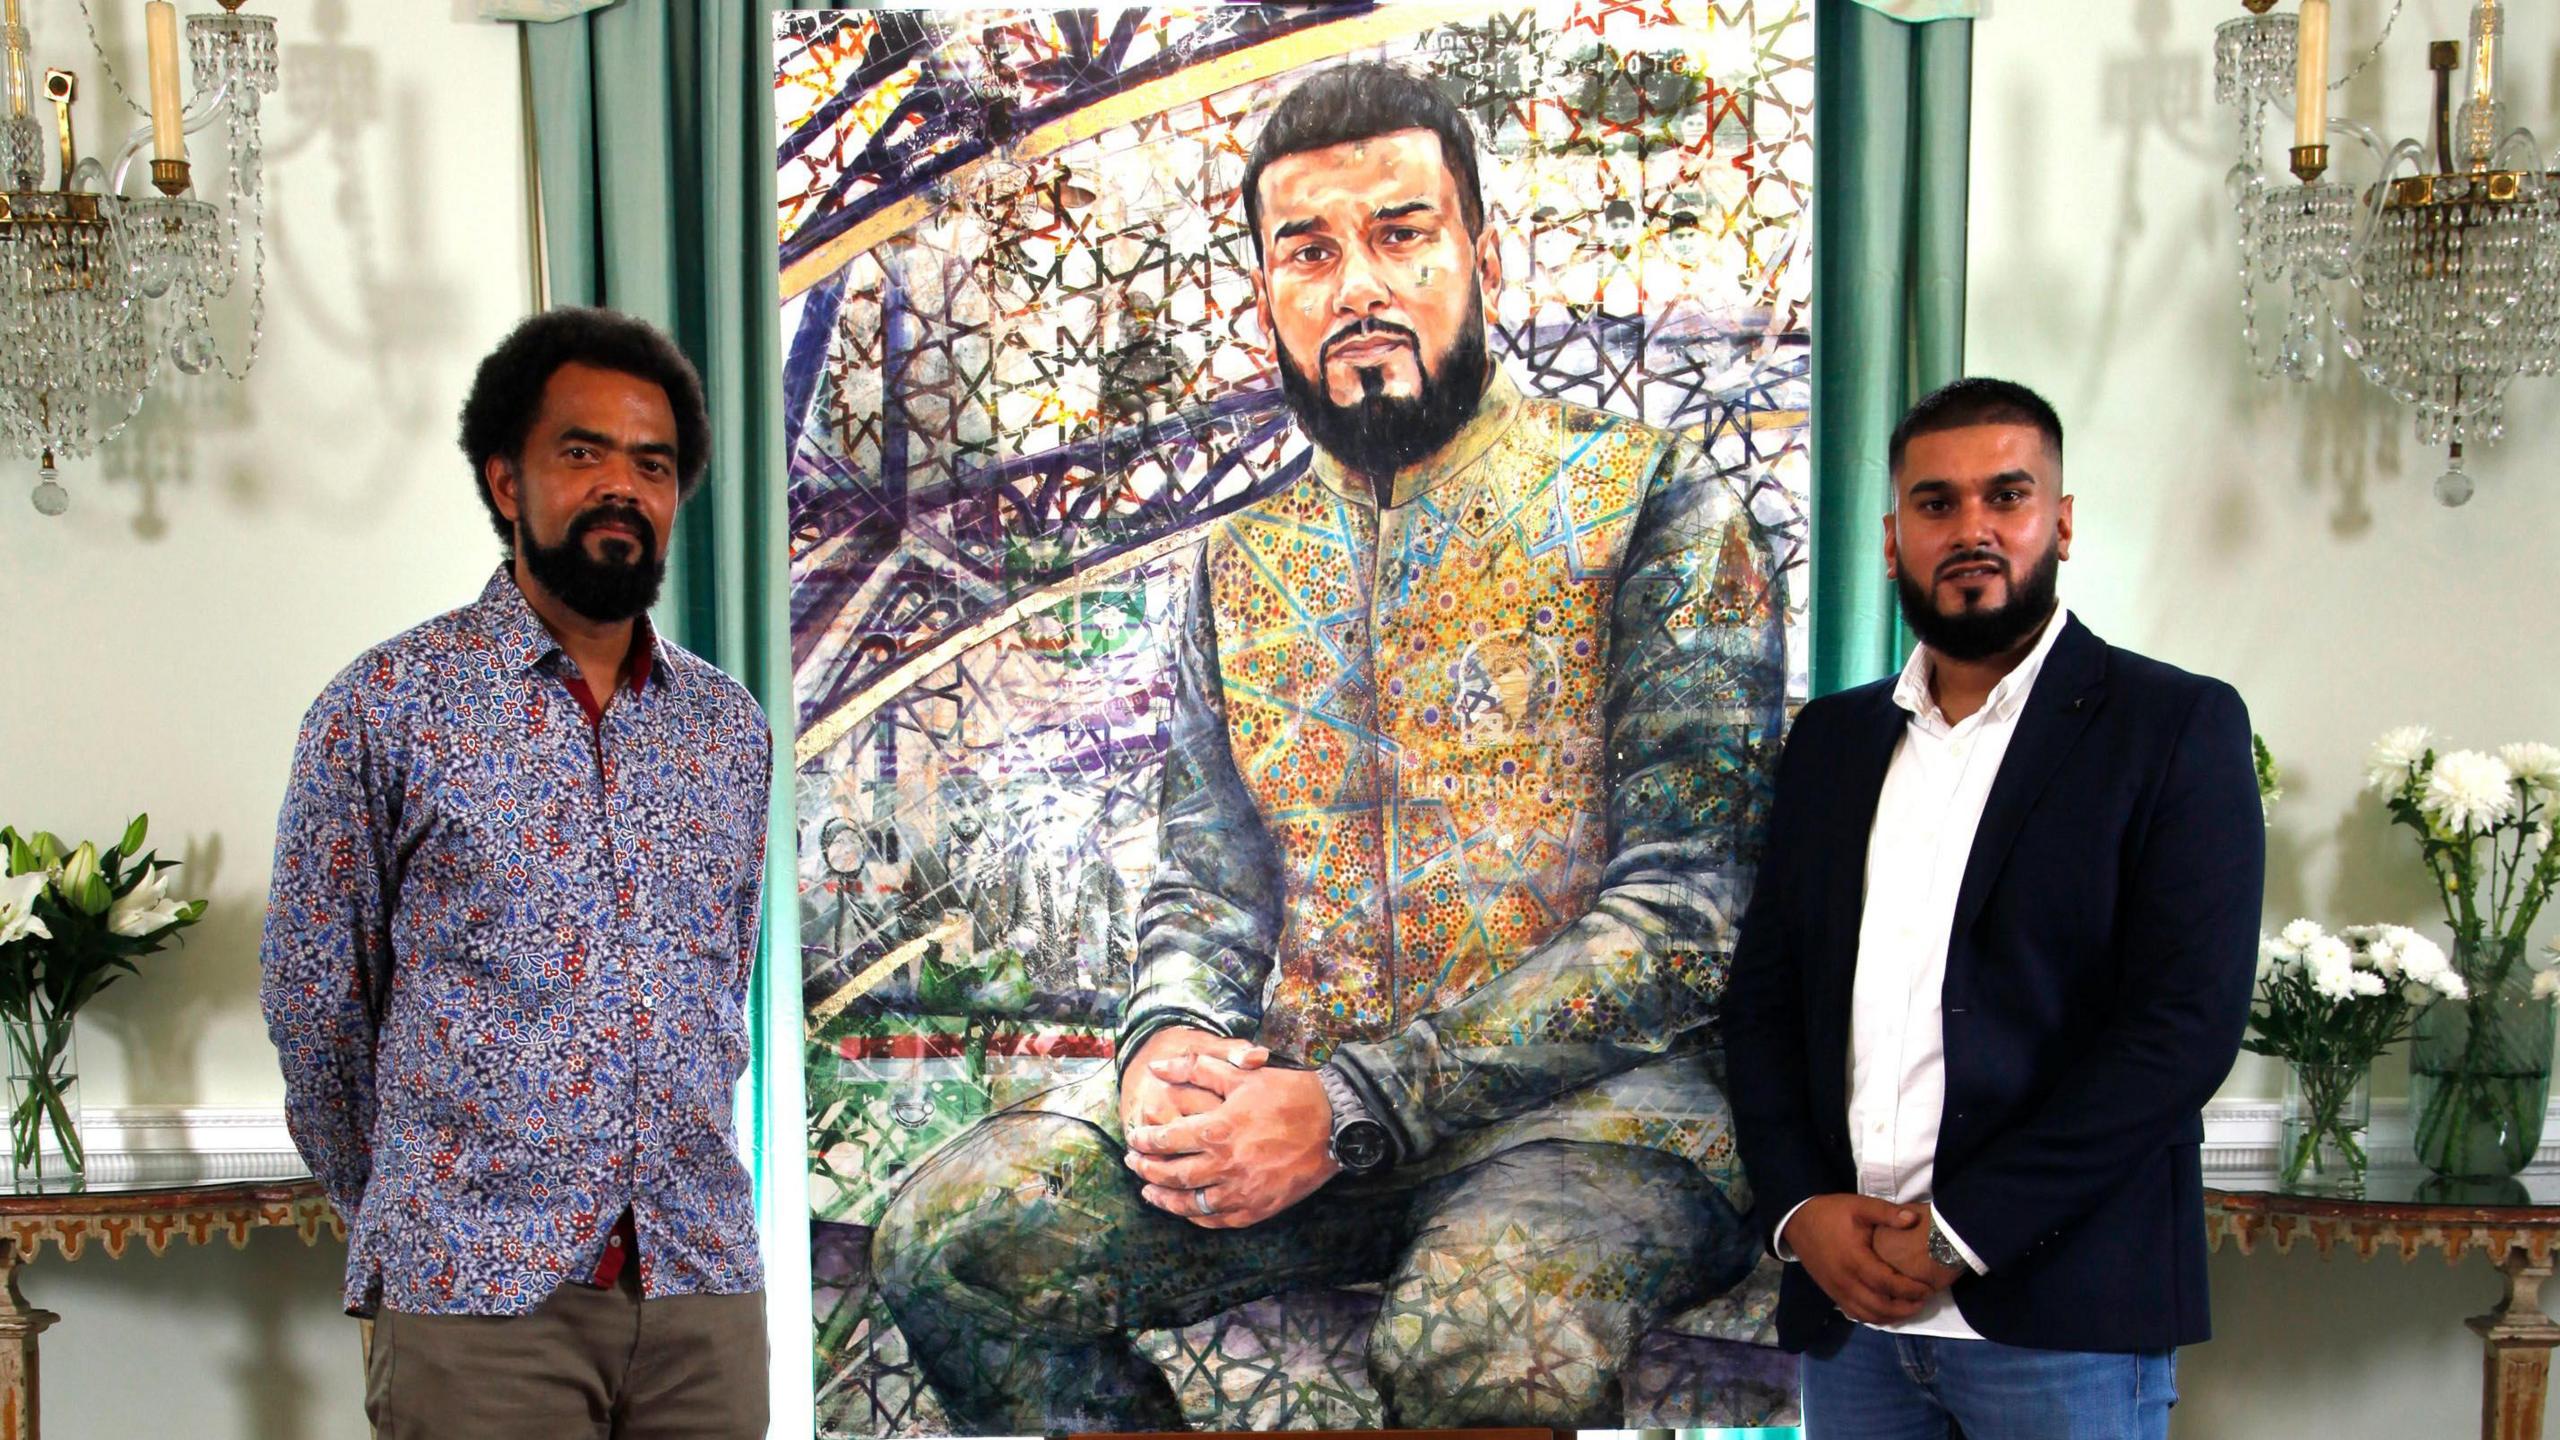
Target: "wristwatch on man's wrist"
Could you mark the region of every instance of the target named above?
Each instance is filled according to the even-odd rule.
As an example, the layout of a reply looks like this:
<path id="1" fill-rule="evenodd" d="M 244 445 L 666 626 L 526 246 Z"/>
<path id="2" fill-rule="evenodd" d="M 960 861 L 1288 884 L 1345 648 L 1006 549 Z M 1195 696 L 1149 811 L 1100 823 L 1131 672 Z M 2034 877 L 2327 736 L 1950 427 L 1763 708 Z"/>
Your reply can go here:
<path id="1" fill-rule="evenodd" d="M 1928 1254 L 1933 1261 L 1942 1266 L 1969 1271 L 1970 1267 L 1945 1230 L 1937 1221 L 1933 1213 L 1928 1236 Z"/>
<path id="2" fill-rule="evenodd" d="M 1330 1062 L 1316 1071 L 1332 1110 L 1329 1154 L 1345 1174 L 1356 1177 L 1374 1173 L 1387 1167 L 1393 1155 L 1387 1128 L 1372 1116 L 1355 1091 Z"/>

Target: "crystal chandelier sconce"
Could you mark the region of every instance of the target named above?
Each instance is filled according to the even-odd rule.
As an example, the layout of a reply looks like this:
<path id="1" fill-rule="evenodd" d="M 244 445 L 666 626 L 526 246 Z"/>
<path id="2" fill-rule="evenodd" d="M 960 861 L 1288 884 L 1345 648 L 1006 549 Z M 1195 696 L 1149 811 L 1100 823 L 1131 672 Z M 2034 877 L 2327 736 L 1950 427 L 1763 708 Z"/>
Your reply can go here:
<path id="1" fill-rule="evenodd" d="M 180 98 L 181 47 L 177 12 L 167 0 L 144 5 L 150 69 L 148 122 L 134 129 L 111 166 L 78 154 L 74 117 L 82 86 L 73 72 L 49 68 L 38 82 L 20 0 L 6 0 L 5 114 L 0 114 L 0 446 L 39 461 L 34 506 L 48 516 L 63 513 L 69 499 L 57 476 L 57 458 L 89 456 L 136 414 L 164 358 L 188 375 L 218 368 L 238 379 L 255 361 L 263 320 L 263 212 L 258 115 L 261 98 L 277 85 L 277 46 L 273 19 L 236 13 L 243 0 L 221 0 L 222 13 L 188 17 L 183 46 L 197 100 L 189 107 Z M 250 345 L 237 369 L 225 358 L 212 330 L 207 303 L 228 294 L 242 265 L 244 232 L 248 246 Z M 221 206 L 196 197 L 186 136 L 220 125 L 227 184 Z M 127 173 L 148 146 L 150 194 L 126 195 Z M 100 57 L 100 68 L 118 95 L 124 92 Z"/>
<path id="2" fill-rule="evenodd" d="M 2298 14 L 2270 13 L 2275 0 L 2243 0 L 2251 13 L 2217 28 L 2216 97 L 2239 115 L 2238 158 L 2228 177 L 2239 224 L 2243 337 L 2260 375 L 2305 381 L 2321 371 L 2330 343 L 2371 383 L 2414 410 L 2419 440 L 2448 454 L 2434 493 L 2446 506 L 2464 505 L 2474 493 L 2464 451 L 2500 439 L 2508 387 L 2517 376 L 2547 376 L 2560 366 L 2560 186 L 2531 131 L 2511 127 L 2499 78 L 2504 0 L 2474 0 L 2466 71 L 2462 41 L 2438 41 L 2429 48 L 2435 106 L 2430 144 L 2407 138 L 2388 146 L 2371 127 L 2329 115 L 2329 96 L 2380 55 L 2381 39 L 2342 78 L 2329 78 L 2329 0 L 2301 0 Z M 2270 174 L 2263 159 L 2267 112 L 2289 101 L 2295 121 L 2286 174 Z M 2361 191 L 2331 175 L 2330 137 L 2345 136 L 2374 160 L 2374 179 Z M 2468 95 L 2456 100 L 2457 70 Z"/>

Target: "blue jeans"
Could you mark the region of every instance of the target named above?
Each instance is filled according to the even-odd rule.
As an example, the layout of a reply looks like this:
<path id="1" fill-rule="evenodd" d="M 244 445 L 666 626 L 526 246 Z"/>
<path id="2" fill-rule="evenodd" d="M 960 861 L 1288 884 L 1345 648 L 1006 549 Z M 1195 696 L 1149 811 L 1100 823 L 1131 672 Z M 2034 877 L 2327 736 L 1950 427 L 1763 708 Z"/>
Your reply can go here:
<path id="1" fill-rule="evenodd" d="M 1803 1410 L 1806 1440 L 1943 1440 L 1957 1432 L 1967 1440 L 2167 1440 L 2169 1411 L 2177 1399 L 2173 1350 L 2130 1354 L 2032 1350 L 1979 1340 L 1895 1335 L 1858 1325 L 1840 1350 L 1828 1358 L 1804 1357 Z"/>

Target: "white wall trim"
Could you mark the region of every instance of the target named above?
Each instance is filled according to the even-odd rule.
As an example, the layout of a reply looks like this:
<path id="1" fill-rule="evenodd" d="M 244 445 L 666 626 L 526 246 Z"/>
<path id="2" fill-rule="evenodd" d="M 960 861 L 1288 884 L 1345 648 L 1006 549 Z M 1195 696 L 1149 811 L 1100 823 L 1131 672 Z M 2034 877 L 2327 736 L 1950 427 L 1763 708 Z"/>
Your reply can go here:
<path id="1" fill-rule="evenodd" d="M 173 1183 L 260 1178 L 297 1172 L 305 1168 L 288 1132 L 281 1107 L 160 1106 L 86 1107 L 80 1120 L 89 1177 L 103 1183 Z"/>
<path id="2" fill-rule="evenodd" d="M 2282 1109 L 2279 1099 L 2219 1099 L 2209 1103 L 2204 1112 L 2205 1138 L 2202 1150 L 2202 1170 L 2206 1176 L 2268 1173 L 2276 1169 Z M 2368 1147 L 2376 1168 L 2415 1168 L 2411 1123 L 2406 1098 L 2376 1098 L 2372 1103 Z M 2525 1174 L 2560 1173 L 2560 1096 L 2547 1109 L 2541 1145 Z"/>
<path id="3" fill-rule="evenodd" d="M 188 1106 L 90 1107 L 83 1112 L 82 1133 L 88 1149 L 89 1173 L 99 1181 L 168 1182 L 252 1178 L 295 1171 L 302 1167 L 280 1108 Z M 2271 1099 L 2217 1099 L 2206 1106 L 2202 1167 L 2207 1176 L 2268 1172 L 2275 1167 L 2282 1103 Z M 2371 1148 L 2378 1166 L 2412 1161 L 2407 1100 L 2386 1097 L 2372 1102 Z M 2555 1099 L 2546 1117 L 2543 1142 L 2527 1173 L 2560 1173 L 2560 1099 Z"/>

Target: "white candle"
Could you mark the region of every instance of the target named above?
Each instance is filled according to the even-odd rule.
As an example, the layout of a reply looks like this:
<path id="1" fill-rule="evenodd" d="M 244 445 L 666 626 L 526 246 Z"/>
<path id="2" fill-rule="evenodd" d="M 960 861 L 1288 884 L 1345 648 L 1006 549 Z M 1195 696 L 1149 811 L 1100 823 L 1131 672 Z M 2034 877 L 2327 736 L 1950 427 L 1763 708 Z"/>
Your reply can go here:
<path id="1" fill-rule="evenodd" d="M 2497 0 L 2484 0 L 2475 10 L 2473 23 L 2474 69 L 2472 80 L 2472 100 L 2475 105 L 2484 105 L 2495 98 L 2496 86 L 2497 56 L 2502 28 L 2502 14 Z"/>
<path id="2" fill-rule="evenodd" d="M 5 44 L 6 75 L 0 75 L 0 88 L 5 86 L 10 114 L 13 118 L 27 116 L 32 100 L 26 56 L 22 47 L 23 26 L 20 0 L 5 0 L 5 34 L 0 34 L 0 44 Z"/>
<path id="3" fill-rule="evenodd" d="M 184 119 L 179 87 L 176 12 L 169 0 L 149 0 L 145 8 L 155 160 L 180 161 L 185 160 Z"/>
<path id="4" fill-rule="evenodd" d="M 2302 0 L 2298 32 L 2295 146 L 2324 146 L 2327 117 L 2327 61 L 2330 0 Z"/>

